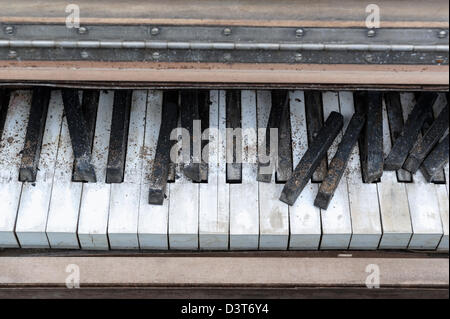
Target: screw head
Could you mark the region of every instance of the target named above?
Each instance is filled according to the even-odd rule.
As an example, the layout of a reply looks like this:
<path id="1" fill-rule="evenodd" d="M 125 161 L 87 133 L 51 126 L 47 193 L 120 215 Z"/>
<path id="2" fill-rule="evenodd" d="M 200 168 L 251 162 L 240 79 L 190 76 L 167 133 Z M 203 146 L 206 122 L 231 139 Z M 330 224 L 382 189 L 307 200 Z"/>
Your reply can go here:
<path id="1" fill-rule="evenodd" d="M 445 60 L 444 56 L 437 56 L 435 60 L 435 63 L 438 65 L 440 65 L 444 63 L 445 61 Z"/>
<path id="2" fill-rule="evenodd" d="M 155 27 L 152 27 L 150 31 L 151 35 L 155 36 L 159 34 L 160 32 L 159 28 Z"/>
<path id="3" fill-rule="evenodd" d="M 154 60 L 158 60 L 160 57 L 160 56 L 159 52 L 154 52 L 153 54 L 152 52 L 152 57 Z"/>
<path id="4" fill-rule="evenodd" d="M 12 59 L 17 57 L 17 52 L 13 50 L 10 50 L 8 54 L 8 57 Z"/>
<path id="5" fill-rule="evenodd" d="M 376 35 L 376 30 L 374 29 L 370 29 L 369 31 L 368 29 L 367 36 L 370 37 L 375 37 Z"/>
<path id="6" fill-rule="evenodd" d="M 226 53 L 225 55 L 224 53 L 223 59 L 226 61 L 231 61 L 231 57 L 232 58 L 230 53 Z"/>
<path id="7" fill-rule="evenodd" d="M 369 54 L 368 53 L 365 57 L 366 62 L 371 63 L 375 62 L 374 61 L 374 59 L 373 55 Z"/>
<path id="8" fill-rule="evenodd" d="M 83 51 L 80 53 L 81 57 L 81 58 L 85 59 L 89 58 L 89 56 L 88 52 L 84 51 Z"/>
<path id="9" fill-rule="evenodd" d="M 447 37 L 448 36 L 448 32 L 446 30 L 442 30 L 438 33 L 438 37 L 442 39 Z"/>
<path id="10" fill-rule="evenodd" d="M 15 27 L 13 26 L 6 26 L 5 25 L 4 30 L 5 33 L 10 35 L 14 33 L 15 31 Z"/>
<path id="11" fill-rule="evenodd" d="M 232 32 L 231 28 L 224 28 L 223 31 L 223 35 L 228 36 L 232 34 Z"/>
<path id="12" fill-rule="evenodd" d="M 78 30 L 78 34 L 86 34 L 88 31 L 89 30 L 85 27 L 79 27 Z"/>
<path id="13" fill-rule="evenodd" d="M 302 61 L 303 59 L 303 55 L 300 53 L 296 53 L 295 56 L 295 61 L 298 62 Z"/>
<path id="14" fill-rule="evenodd" d="M 297 38 L 302 37 L 303 37 L 305 32 L 304 30 L 300 28 L 301 29 L 297 29 L 295 33 Z"/>

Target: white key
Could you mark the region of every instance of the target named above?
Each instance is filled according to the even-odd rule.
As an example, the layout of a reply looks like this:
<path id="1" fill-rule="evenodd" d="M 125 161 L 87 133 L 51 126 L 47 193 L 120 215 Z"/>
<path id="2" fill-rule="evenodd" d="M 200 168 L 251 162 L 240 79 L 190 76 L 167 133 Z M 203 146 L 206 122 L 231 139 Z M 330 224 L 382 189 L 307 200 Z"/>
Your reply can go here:
<path id="1" fill-rule="evenodd" d="M 49 248 L 49 243 L 46 234 L 46 229 L 48 213 L 58 148 L 63 114 L 61 91 L 53 91 L 50 99 L 42 142 L 42 146 L 39 161 L 37 174 L 35 183 L 24 183 L 18 213 L 16 227 L 16 234 L 22 248 Z"/>
<path id="2" fill-rule="evenodd" d="M 441 240 L 443 233 L 438 201 L 435 185 L 427 182 L 423 176 L 420 170 L 414 176 L 414 182 L 405 184 L 407 192 L 413 230 L 413 235 L 408 248 L 411 249 L 436 249 Z M 415 100 L 412 93 L 401 94 L 401 99 L 403 112 L 403 116 L 405 121 L 414 106 Z"/>
<path id="3" fill-rule="evenodd" d="M 377 185 L 379 196 L 383 233 L 379 249 L 407 249 L 409 243 L 412 236 L 412 229 L 411 220 L 405 183 L 401 183 L 397 181 L 396 171 L 384 171 L 380 181 Z M 386 106 L 383 99 L 383 136 L 384 158 L 390 153 L 391 147 L 391 140 L 387 112 Z"/>
<path id="4" fill-rule="evenodd" d="M 84 249 L 105 250 L 109 249 L 109 244 L 107 234 L 108 220 L 110 200 L 110 184 L 106 184 L 106 171 L 108 155 L 110 132 L 114 95 L 112 91 L 100 93 L 92 156 L 92 163 L 95 168 L 97 183 L 84 183 L 83 188 L 80 209 L 78 235 L 81 247 Z"/>
<path id="5" fill-rule="evenodd" d="M 242 155 L 243 159 L 242 168 L 242 183 L 238 184 L 230 184 L 230 250 L 257 250 L 259 243 L 259 222 L 258 199 L 258 183 L 256 182 L 257 172 L 256 158 L 257 154 L 257 132 L 256 93 L 253 91 L 241 91 L 241 123 L 243 140 L 242 143 Z"/>
<path id="6" fill-rule="evenodd" d="M 211 250 L 224 250 L 228 249 L 229 213 L 229 187 L 226 181 L 226 116 L 225 91 L 210 91 L 210 98 L 211 100 L 209 122 L 209 156 L 208 183 L 200 184 L 199 228 L 199 239 L 200 249 Z"/>
<path id="7" fill-rule="evenodd" d="M 0 247 L 10 247 L 15 248 L 19 247 L 14 231 L 22 188 L 22 182 L 18 182 L 21 159 L 20 153 L 24 146 L 26 130 L 30 108 L 32 95 L 31 91 L 14 91 L 11 95 L 10 103 L 7 111 L 7 115 L 3 133 L 0 143 Z"/>
<path id="8" fill-rule="evenodd" d="M 289 235 L 289 216 L 288 205 L 280 201 L 279 197 L 282 191 L 284 185 L 275 183 L 274 170 L 271 183 L 257 182 L 259 186 L 259 201 L 260 223 L 260 235 L 259 250 L 286 250 L 288 245 Z M 257 91 L 257 109 L 258 141 L 258 147 L 265 146 L 266 140 L 265 132 L 268 122 L 272 104 L 270 91 Z"/>
<path id="9" fill-rule="evenodd" d="M 109 219 L 108 230 L 108 235 L 111 249 L 135 249 L 139 248 L 138 235 L 138 224 L 142 161 L 141 158 L 141 150 L 144 146 L 145 120 L 147 100 L 147 91 L 139 90 L 134 90 L 132 97 L 132 102 L 130 110 L 130 118 L 126 157 L 124 172 L 124 182 L 111 184 L 111 195 Z"/>
<path id="10" fill-rule="evenodd" d="M 296 201 L 294 205 L 289 207 L 290 231 L 290 236 L 289 249 L 294 250 L 318 250 L 322 233 L 321 226 L 321 222 L 320 209 L 313 205 L 318 189 L 317 184 L 309 182 Z M 290 110 L 293 162 L 294 168 L 299 163 L 302 157 L 308 148 L 307 131 L 304 96 L 303 91 L 294 91 L 290 93 Z"/>
<path id="11" fill-rule="evenodd" d="M 79 210 L 83 183 L 79 182 L 72 182 L 72 177 L 74 158 L 68 125 L 64 116 L 59 142 L 58 155 L 56 163 L 47 224 L 47 236 L 51 248 L 79 249 L 79 245 L 77 233 Z"/>
<path id="12" fill-rule="evenodd" d="M 327 210 L 321 210 L 323 238 L 322 238 L 321 249 L 348 249 L 352 233 L 351 213 L 349 199 L 349 191 L 347 183 L 346 172 L 344 174 L 338 186 Z M 324 119 L 327 119 L 331 112 L 340 112 L 339 101 L 339 94 L 331 92 L 325 92 L 322 97 L 323 103 L 323 109 Z M 336 152 L 343 135 L 340 133 L 336 138 L 328 152 L 328 160 L 330 163 Z M 350 120 L 349 114 L 345 113 L 343 130 L 345 130 Z"/>
<path id="13" fill-rule="evenodd" d="M 157 144 L 161 122 L 162 105 L 163 91 L 148 91 L 147 110 L 144 145 L 143 164 L 141 178 L 142 184 L 140 192 L 139 214 L 138 233 L 139 241 L 141 249 L 153 249 L 168 250 L 168 222 L 169 192 L 169 185 L 165 191 L 167 198 L 164 200 L 163 205 L 150 205 L 148 201 L 149 199 L 149 188 L 151 171 L 156 152 Z"/>

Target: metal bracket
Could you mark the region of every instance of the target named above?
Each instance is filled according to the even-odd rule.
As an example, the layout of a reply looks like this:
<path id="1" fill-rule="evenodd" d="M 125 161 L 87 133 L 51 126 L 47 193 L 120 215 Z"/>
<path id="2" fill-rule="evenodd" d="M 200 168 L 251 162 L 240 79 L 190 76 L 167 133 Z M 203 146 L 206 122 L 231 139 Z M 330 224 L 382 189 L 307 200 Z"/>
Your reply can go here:
<path id="1" fill-rule="evenodd" d="M 449 47 L 448 30 L 440 29 L 409 29 L 399 28 L 377 29 L 353 28 L 302 28 L 280 27 L 229 27 L 205 26 L 103 25 L 84 25 L 77 29 L 58 24 L 18 24 L 10 25 L 0 24 L 0 60 L 75 61 L 79 60 L 96 61 L 191 62 L 256 63 L 358 64 L 398 64 L 449 65 Z"/>

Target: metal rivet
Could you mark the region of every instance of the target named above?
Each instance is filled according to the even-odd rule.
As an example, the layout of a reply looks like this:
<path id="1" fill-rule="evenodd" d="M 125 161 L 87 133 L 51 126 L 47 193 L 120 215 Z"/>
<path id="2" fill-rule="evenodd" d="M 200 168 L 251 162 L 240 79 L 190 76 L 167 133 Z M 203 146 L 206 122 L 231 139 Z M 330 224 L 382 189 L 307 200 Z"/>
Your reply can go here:
<path id="1" fill-rule="evenodd" d="M 11 58 L 16 58 L 17 56 L 17 52 L 13 50 L 10 50 L 8 54 L 8 57 Z"/>
<path id="2" fill-rule="evenodd" d="M 295 56 L 295 61 L 299 62 L 302 61 L 303 57 L 301 53 L 296 53 Z"/>
<path id="3" fill-rule="evenodd" d="M 366 62 L 372 63 L 374 60 L 374 59 L 373 55 L 369 54 L 368 53 L 365 57 Z"/>
<path id="4" fill-rule="evenodd" d="M 231 58 L 231 54 L 227 53 L 225 55 L 224 53 L 223 59 L 226 61 L 230 61 L 232 57 Z"/>
<path id="5" fill-rule="evenodd" d="M 376 35 L 376 31 L 375 29 L 371 29 L 367 32 L 367 36 L 370 37 L 375 37 Z"/>
<path id="6" fill-rule="evenodd" d="M 230 28 L 227 28 L 223 29 L 223 34 L 226 36 L 228 36 L 232 34 L 232 30 Z"/>
<path id="7" fill-rule="evenodd" d="M 15 31 L 15 27 L 13 26 L 6 26 L 5 25 L 4 30 L 5 33 L 10 35 L 14 33 Z"/>
<path id="8" fill-rule="evenodd" d="M 154 36 L 159 34 L 160 32 L 159 28 L 155 27 L 153 27 L 150 32 L 152 36 L 153 35 Z"/>
<path id="9" fill-rule="evenodd" d="M 85 27 L 79 27 L 78 30 L 78 34 L 86 34 L 88 31 L 89 30 Z"/>
<path id="10" fill-rule="evenodd" d="M 87 59 L 89 56 L 88 52 L 84 51 L 82 51 L 81 54 L 80 54 L 83 59 Z"/>
<path id="11" fill-rule="evenodd" d="M 159 52 L 155 52 L 152 54 L 152 58 L 155 60 L 157 60 L 161 57 L 160 56 Z"/>
<path id="12" fill-rule="evenodd" d="M 296 32 L 296 37 L 303 37 L 305 32 L 303 29 L 297 29 Z"/>
<path id="13" fill-rule="evenodd" d="M 443 56 L 437 56 L 435 60 L 435 63 L 439 65 L 443 64 L 445 60 Z"/>
<path id="14" fill-rule="evenodd" d="M 438 33 L 438 37 L 441 38 L 446 38 L 448 36 L 448 32 L 446 30 L 442 30 Z"/>

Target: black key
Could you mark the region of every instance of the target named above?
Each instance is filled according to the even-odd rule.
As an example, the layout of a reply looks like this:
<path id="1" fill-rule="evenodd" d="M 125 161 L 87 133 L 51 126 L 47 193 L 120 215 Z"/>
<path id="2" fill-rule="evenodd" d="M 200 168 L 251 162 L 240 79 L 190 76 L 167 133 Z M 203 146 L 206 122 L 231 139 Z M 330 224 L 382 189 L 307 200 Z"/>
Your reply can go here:
<path id="1" fill-rule="evenodd" d="M 158 139 L 156 152 L 150 179 L 149 202 L 150 204 L 161 205 L 163 204 L 168 178 L 170 162 L 171 162 L 170 153 L 171 149 L 175 142 L 170 140 L 170 135 L 173 129 L 177 129 L 178 119 L 178 91 L 169 91 L 164 92 L 162 110 L 161 124 Z"/>
<path id="2" fill-rule="evenodd" d="M 199 97 L 199 111 L 201 123 L 201 128 L 202 134 L 209 128 L 209 124 L 210 108 L 211 102 L 209 96 L 209 91 L 201 91 Z M 209 149 L 210 148 L 206 147 L 210 141 L 206 139 L 204 140 L 202 139 L 201 147 L 202 151 L 201 180 L 204 184 L 208 182 L 208 164 L 202 158 L 209 158 Z"/>
<path id="3" fill-rule="evenodd" d="M 117 90 L 114 95 L 114 99 L 109 146 L 108 158 L 106 176 L 106 183 L 122 183 L 124 176 L 125 161 L 127 145 L 129 124 L 130 111 L 132 98 L 132 90 Z"/>
<path id="4" fill-rule="evenodd" d="M 371 183 L 380 181 L 383 171 L 383 134 L 382 111 L 382 94 L 379 92 L 358 92 L 354 94 L 354 103 L 356 112 L 363 114 L 366 114 L 366 122 L 362 134 L 360 134 L 359 144 L 362 172 L 362 174 L 364 183 Z"/>
<path id="5" fill-rule="evenodd" d="M 414 145 L 424 123 L 432 117 L 432 106 L 436 100 L 438 94 L 426 92 L 421 95 L 412 111 L 409 115 L 402 132 L 393 145 L 391 151 L 385 160 L 384 169 L 389 170 L 398 170 L 402 167 L 410 151 Z"/>
<path id="6" fill-rule="evenodd" d="M 22 152 L 22 158 L 19 173 L 19 180 L 22 182 L 35 182 L 38 168 L 43 137 L 51 91 L 49 88 L 37 88 L 33 90 L 33 94 L 27 129 L 25 140 L 24 148 Z"/>
<path id="7" fill-rule="evenodd" d="M 184 159 L 185 163 L 185 166 L 183 170 L 184 175 L 195 182 L 201 182 L 202 178 L 206 177 L 205 168 L 205 163 L 202 163 L 201 156 L 201 150 L 202 142 L 201 138 L 202 128 L 200 121 L 200 109 L 204 110 L 207 106 L 203 105 L 208 103 L 207 92 L 194 90 L 194 91 L 187 90 L 181 92 L 180 106 L 181 112 L 181 126 L 189 132 L 190 144 L 189 159 Z M 199 106 L 203 103 L 202 107 Z"/>
<path id="8" fill-rule="evenodd" d="M 438 144 L 426 158 L 421 166 L 421 170 L 425 178 L 428 182 L 432 182 L 437 175 L 441 173 L 444 167 L 449 161 L 449 135 L 447 134 L 445 138 Z"/>
<path id="9" fill-rule="evenodd" d="M 63 103 L 73 150 L 75 161 L 74 165 L 73 180 L 76 181 L 81 181 L 95 183 L 96 181 L 95 169 L 91 163 L 91 144 L 89 140 L 89 134 L 87 125 L 84 116 L 82 108 L 80 104 L 78 90 L 70 89 L 63 89 L 62 92 Z"/>
<path id="10" fill-rule="evenodd" d="M 339 184 L 345 170 L 353 149 L 365 124 L 365 115 L 360 113 L 355 113 L 352 118 L 344 135 L 336 153 L 329 166 L 327 174 L 319 189 L 319 191 L 315 199 L 314 205 L 318 207 L 326 210 L 330 203 Z"/>
<path id="11" fill-rule="evenodd" d="M 423 137 L 418 140 L 415 144 L 403 166 L 407 170 L 414 173 L 418 170 L 421 164 L 429 153 L 433 148 L 439 141 L 444 134 L 449 128 L 449 109 L 448 104 L 442 111 L 432 125 L 427 131 Z"/>
<path id="12" fill-rule="evenodd" d="M 265 157 L 263 161 L 262 156 L 258 156 L 258 170 L 257 181 L 262 182 L 270 183 L 275 165 L 270 157 L 271 138 L 272 139 L 276 138 L 278 142 L 280 132 L 279 132 L 282 114 L 285 107 L 286 97 L 286 93 L 276 91 L 272 91 L 271 95 L 272 103 L 268 121 L 265 133 Z M 271 136 L 271 129 L 277 129 L 277 136 Z"/>
<path id="13" fill-rule="evenodd" d="M 393 145 L 396 139 L 400 136 L 403 129 L 403 125 L 404 123 L 403 118 L 403 114 L 400 96 L 399 92 L 389 92 L 384 94 L 385 101 L 387 110 L 388 120 L 390 131 L 391 145 Z M 400 182 L 405 182 L 409 183 L 412 182 L 412 177 L 411 173 L 403 169 L 396 170 L 397 180 Z"/>
<path id="14" fill-rule="evenodd" d="M 291 177 L 293 168 L 292 149 L 291 129 L 290 118 L 290 112 L 289 95 L 288 91 L 284 91 L 279 93 L 278 103 L 283 103 L 283 110 L 282 110 L 279 128 L 278 145 L 278 161 L 276 177 L 276 182 L 285 182 Z"/>
<path id="15" fill-rule="evenodd" d="M 6 119 L 8 106 L 9 106 L 10 97 L 10 93 L 9 91 L 5 89 L 1 89 L 0 92 L 0 140 L 1 140 L 4 127 Z"/>
<path id="16" fill-rule="evenodd" d="M 226 90 L 226 119 L 227 135 L 226 139 L 227 151 L 227 183 L 238 183 L 242 181 L 242 142 L 241 121 L 241 95 L 239 90 Z M 237 129 L 240 129 L 236 132 L 230 132 Z"/>
<path id="17" fill-rule="evenodd" d="M 308 139 L 308 144 L 312 143 L 323 125 L 323 108 L 322 93 L 319 91 L 305 91 L 304 95 L 305 97 L 305 106 L 307 127 Z M 318 183 L 322 182 L 325 177 L 327 170 L 327 158 L 326 156 L 320 163 L 312 177 L 312 182 Z"/>
<path id="18" fill-rule="evenodd" d="M 92 154 L 92 149 L 95 131 L 96 120 L 98 107 L 99 98 L 100 92 L 97 90 L 84 90 L 83 93 L 81 108 L 82 110 L 82 114 L 86 124 L 87 135 L 88 141 L 88 148 Z M 74 161 L 74 170 L 72 180 L 76 182 L 84 182 L 78 178 L 83 175 L 77 171 L 77 165 L 75 165 L 75 159 Z"/>
<path id="19" fill-rule="evenodd" d="M 312 143 L 310 144 L 308 149 L 295 169 L 290 179 L 286 183 L 280 196 L 280 200 L 285 203 L 292 206 L 304 188 L 308 183 L 316 169 L 325 156 L 329 148 L 332 144 L 334 140 L 341 130 L 343 126 L 343 119 L 342 115 L 336 112 L 332 112 Z"/>

